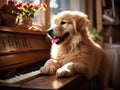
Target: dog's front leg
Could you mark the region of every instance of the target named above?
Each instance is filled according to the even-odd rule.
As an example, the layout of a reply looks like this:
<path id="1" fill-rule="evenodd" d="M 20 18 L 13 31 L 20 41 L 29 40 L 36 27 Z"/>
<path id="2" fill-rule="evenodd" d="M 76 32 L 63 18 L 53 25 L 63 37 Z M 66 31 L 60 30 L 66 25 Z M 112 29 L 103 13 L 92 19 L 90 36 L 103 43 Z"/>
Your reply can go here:
<path id="1" fill-rule="evenodd" d="M 45 64 L 44 66 L 40 68 L 40 74 L 49 75 L 54 74 L 58 68 L 59 66 L 59 64 L 57 60 L 53 59 L 49 59 Z"/>

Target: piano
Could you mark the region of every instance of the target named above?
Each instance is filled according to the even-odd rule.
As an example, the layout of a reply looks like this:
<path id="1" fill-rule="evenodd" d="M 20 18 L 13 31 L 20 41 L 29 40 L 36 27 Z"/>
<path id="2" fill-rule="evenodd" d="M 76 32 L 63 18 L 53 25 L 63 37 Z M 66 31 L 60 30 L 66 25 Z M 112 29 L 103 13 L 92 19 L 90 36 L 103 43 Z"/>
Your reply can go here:
<path id="1" fill-rule="evenodd" d="M 81 75 L 77 75 L 72 77 L 64 78 L 58 78 L 54 75 L 48 76 L 43 76 L 39 74 L 39 70 L 41 66 L 43 66 L 47 59 L 49 59 L 50 55 L 50 43 L 46 38 L 46 32 L 40 31 L 35 31 L 22 29 L 14 27 L 6 27 L 0 26 L 0 89 L 3 90 L 68 90 L 66 89 L 75 90 L 89 90 L 90 87 L 89 82 L 86 78 Z"/>

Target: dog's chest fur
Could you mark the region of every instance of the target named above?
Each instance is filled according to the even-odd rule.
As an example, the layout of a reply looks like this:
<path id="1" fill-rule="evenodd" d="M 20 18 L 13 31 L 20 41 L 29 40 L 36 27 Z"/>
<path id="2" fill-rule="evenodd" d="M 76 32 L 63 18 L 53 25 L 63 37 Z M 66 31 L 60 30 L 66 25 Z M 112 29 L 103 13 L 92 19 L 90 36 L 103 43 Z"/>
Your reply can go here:
<path id="1" fill-rule="evenodd" d="M 75 38 L 71 38 L 73 39 L 68 42 L 70 43 L 62 44 L 63 45 L 52 44 L 51 53 L 51 57 L 58 60 L 63 63 L 66 63 L 70 61 L 71 59 L 72 61 L 74 56 L 75 57 L 77 55 L 79 55 L 80 51 L 77 50 L 80 49 L 79 45 L 80 47 L 80 39 L 82 38 L 78 37 L 79 38 L 73 37 Z M 77 40 L 78 38 L 79 40 Z"/>

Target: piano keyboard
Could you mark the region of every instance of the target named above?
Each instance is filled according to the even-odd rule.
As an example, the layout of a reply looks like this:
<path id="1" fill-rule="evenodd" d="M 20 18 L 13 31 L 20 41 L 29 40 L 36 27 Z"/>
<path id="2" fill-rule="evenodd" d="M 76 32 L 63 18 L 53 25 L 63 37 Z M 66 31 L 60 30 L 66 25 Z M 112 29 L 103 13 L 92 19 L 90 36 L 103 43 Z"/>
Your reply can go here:
<path id="1" fill-rule="evenodd" d="M 26 79 L 39 74 L 40 73 L 39 70 L 41 66 L 43 66 L 44 63 L 43 62 L 41 63 L 30 66 L 24 67 L 24 68 L 11 71 L 8 72 L 0 73 L 0 83 L 15 83 Z"/>
<path id="2" fill-rule="evenodd" d="M 15 83 L 23 80 L 31 77 L 39 74 L 40 72 L 41 71 L 38 70 L 25 74 L 13 77 L 13 78 L 6 79 L 4 80 L 0 80 L 0 83 Z"/>

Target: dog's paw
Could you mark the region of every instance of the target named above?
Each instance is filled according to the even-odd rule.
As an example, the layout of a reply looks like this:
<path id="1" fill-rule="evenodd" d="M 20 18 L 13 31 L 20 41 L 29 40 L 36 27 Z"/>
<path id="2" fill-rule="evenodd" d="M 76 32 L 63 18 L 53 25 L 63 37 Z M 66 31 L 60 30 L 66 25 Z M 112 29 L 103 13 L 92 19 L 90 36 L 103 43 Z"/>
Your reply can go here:
<path id="1" fill-rule="evenodd" d="M 44 66 L 40 68 L 40 74 L 43 75 L 50 75 L 55 73 L 55 67 L 53 66 Z"/>
<path id="2" fill-rule="evenodd" d="M 74 73 L 71 72 L 71 70 L 62 68 L 59 68 L 56 73 L 57 77 L 66 77 L 73 76 Z"/>

